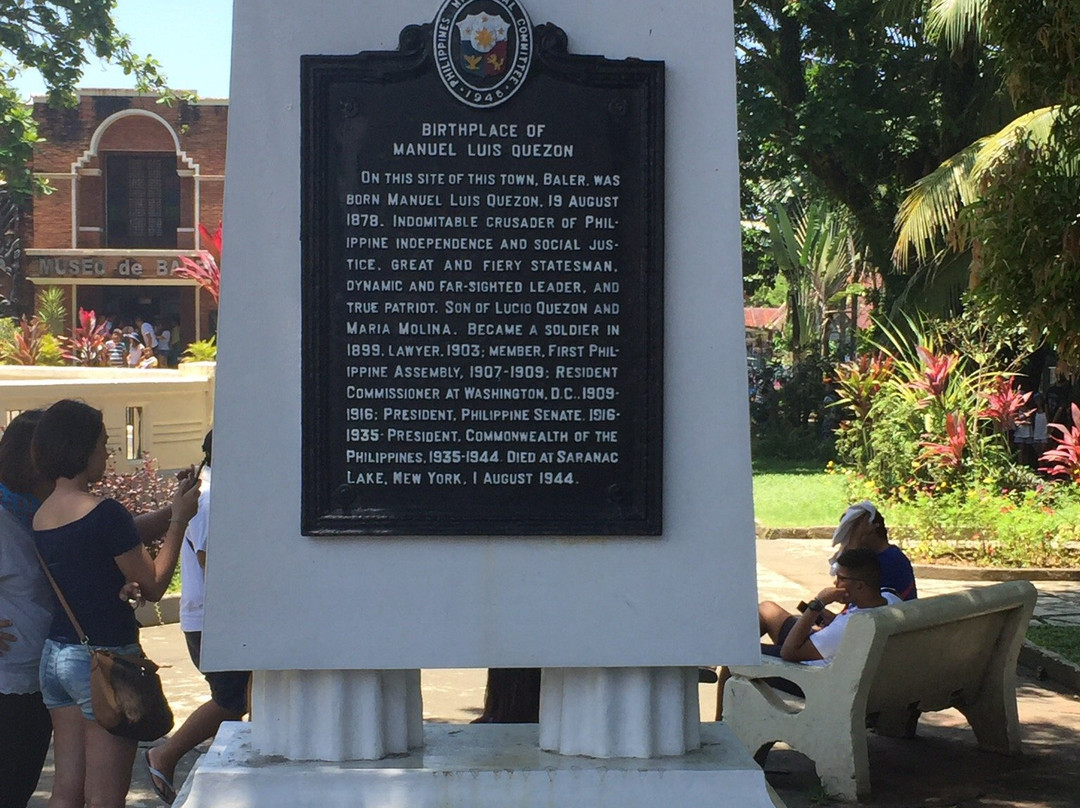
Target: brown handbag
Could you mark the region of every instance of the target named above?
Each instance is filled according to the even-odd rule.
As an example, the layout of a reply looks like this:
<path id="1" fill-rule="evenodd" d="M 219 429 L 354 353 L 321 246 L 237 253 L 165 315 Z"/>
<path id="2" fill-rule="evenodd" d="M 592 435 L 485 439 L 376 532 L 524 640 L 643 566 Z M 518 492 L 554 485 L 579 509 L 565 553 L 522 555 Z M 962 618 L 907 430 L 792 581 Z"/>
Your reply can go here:
<path id="1" fill-rule="evenodd" d="M 91 656 L 91 702 L 96 722 L 112 734 L 121 737 L 142 741 L 156 740 L 170 731 L 174 723 L 174 718 L 163 691 L 157 665 L 144 655 L 119 655 L 109 650 L 92 647 L 44 561 L 38 552 L 39 561 L 60 602 L 84 646 L 89 649 Z"/>

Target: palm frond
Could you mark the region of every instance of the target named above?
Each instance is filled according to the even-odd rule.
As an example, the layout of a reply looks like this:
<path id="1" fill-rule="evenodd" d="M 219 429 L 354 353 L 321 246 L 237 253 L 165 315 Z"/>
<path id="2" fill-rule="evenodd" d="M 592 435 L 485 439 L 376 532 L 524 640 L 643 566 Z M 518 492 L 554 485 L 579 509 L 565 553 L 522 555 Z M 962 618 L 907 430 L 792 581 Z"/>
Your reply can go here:
<path id="1" fill-rule="evenodd" d="M 978 42 L 983 43 L 984 23 L 988 8 L 988 0 L 933 0 L 926 14 L 926 32 L 929 39 L 936 43 L 941 43 L 953 51 L 963 47 L 969 33 L 973 32 Z"/>
<path id="2" fill-rule="evenodd" d="M 917 257 L 924 261 L 932 257 L 938 240 L 951 229 L 961 208 L 978 197 L 972 170 L 979 152 L 985 144 L 985 138 L 977 141 L 942 163 L 938 168 L 912 186 L 903 200 L 896 216 L 898 235 L 892 258 L 898 266 L 907 266 L 911 249 L 913 246 Z"/>
<path id="3" fill-rule="evenodd" d="M 980 150 L 972 167 L 972 173 L 976 181 L 1001 160 L 1005 158 L 1018 141 L 1028 141 L 1038 147 L 1049 142 L 1053 126 L 1060 114 L 1060 107 L 1050 106 L 1034 110 L 1015 119 L 993 135 L 984 139 L 984 146 Z"/>
<path id="4" fill-rule="evenodd" d="M 1056 107 L 1045 107 L 1019 116 L 995 133 L 978 140 L 941 164 L 938 168 L 912 186 L 901 204 L 896 217 L 897 239 L 892 258 L 898 266 L 907 266 L 912 247 L 918 260 L 925 261 L 936 259 L 940 255 L 939 244 L 952 229 L 961 208 L 977 200 L 981 193 L 981 183 L 986 173 L 1008 156 L 1017 142 L 1026 140 L 1038 146 L 1048 142 L 1060 109 Z"/>

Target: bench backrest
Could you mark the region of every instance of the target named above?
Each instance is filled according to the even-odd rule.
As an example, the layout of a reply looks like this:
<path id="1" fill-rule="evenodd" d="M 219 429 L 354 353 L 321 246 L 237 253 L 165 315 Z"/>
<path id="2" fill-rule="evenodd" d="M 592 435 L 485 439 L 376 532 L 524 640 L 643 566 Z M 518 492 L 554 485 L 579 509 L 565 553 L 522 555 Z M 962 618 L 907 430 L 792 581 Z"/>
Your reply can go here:
<path id="1" fill-rule="evenodd" d="M 887 705 L 914 704 L 926 712 L 977 700 L 987 674 L 999 676 L 1011 666 L 1013 670 L 1035 604 L 1036 588 L 1028 581 L 1012 581 L 875 609 L 852 616 L 831 667 L 841 677 L 847 669 L 865 702 L 868 714 Z"/>

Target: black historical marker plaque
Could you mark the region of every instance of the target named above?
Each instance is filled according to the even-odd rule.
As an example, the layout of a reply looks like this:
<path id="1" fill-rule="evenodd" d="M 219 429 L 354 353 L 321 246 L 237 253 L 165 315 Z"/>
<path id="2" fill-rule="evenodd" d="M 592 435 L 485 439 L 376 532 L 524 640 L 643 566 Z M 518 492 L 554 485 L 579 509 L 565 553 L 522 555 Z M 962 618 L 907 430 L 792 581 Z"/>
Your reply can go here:
<path id="1" fill-rule="evenodd" d="M 303 451 L 302 529 L 305 534 L 514 535 L 654 535 L 661 532 L 662 457 L 663 63 L 569 54 L 566 35 L 551 23 L 533 28 L 517 0 L 447 0 L 433 23 L 404 28 L 397 51 L 302 57 Z"/>

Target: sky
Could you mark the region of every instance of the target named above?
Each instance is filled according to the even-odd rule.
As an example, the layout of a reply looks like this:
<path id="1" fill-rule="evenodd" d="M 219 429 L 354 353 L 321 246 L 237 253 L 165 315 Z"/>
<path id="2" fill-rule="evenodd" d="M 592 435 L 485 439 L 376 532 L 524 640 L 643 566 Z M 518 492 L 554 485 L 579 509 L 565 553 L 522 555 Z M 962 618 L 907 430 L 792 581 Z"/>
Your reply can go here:
<path id="1" fill-rule="evenodd" d="M 229 87 L 232 9 L 232 0 L 118 0 L 114 14 L 118 29 L 130 37 L 133 50 L 140 55 L 151 55 L 160 63 L 171 88 L 196 91 L 201 98 L 227 98 Z M 107 88 L 134 89 L 133 80 L 115 66 L 103 66 L 99 60 L 91 55 L 79 86 L 85 88 Z M 13 83 L 24 98 L 45 93 L 44 83 L 35 71 L 27 71 Z"/>

